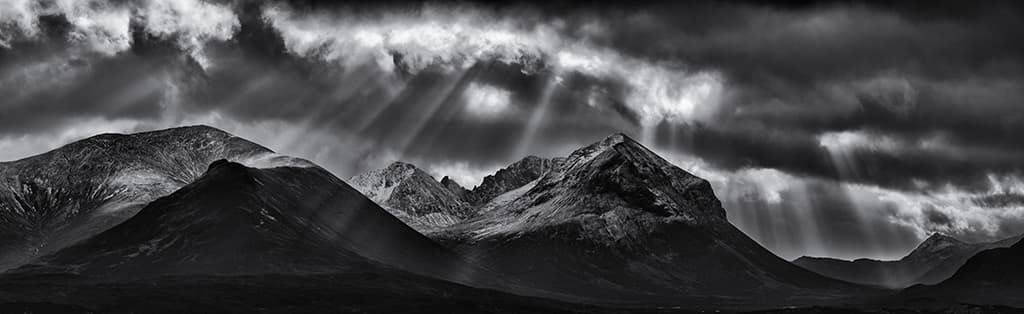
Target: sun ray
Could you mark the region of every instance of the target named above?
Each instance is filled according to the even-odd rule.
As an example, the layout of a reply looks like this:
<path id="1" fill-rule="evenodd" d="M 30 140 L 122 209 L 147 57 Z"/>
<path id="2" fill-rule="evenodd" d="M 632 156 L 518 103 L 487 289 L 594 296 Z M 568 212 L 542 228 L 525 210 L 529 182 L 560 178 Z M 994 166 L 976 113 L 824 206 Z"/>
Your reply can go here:
<path id="1" fill-rule="evenodd" d="M 534 143 L 534 139 L 542 123 L 547 117 L 549 108 L 551 104 L 551 99 L 556 88 L 560 84 L 561 73 L 554 73 L 545 86 L 542 92 L 538 102 L 531 113 L 524 128 L 524 130 L 518 145 L 516 147 L 514 156 L 527 156 Z"/>

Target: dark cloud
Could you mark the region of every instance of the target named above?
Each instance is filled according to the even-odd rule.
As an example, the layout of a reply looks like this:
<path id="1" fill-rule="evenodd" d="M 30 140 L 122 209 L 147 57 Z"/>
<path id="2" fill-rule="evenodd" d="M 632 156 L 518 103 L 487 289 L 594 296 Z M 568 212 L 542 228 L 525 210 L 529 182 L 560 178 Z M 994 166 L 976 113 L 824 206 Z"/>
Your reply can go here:
<path id="1" fill-rule="evenodd" d="M 932 206 L 924 208 L 923 212 L 928 223 L 937 226 L 949 226 L 953 221 L 949 216 L 942 212 L 936 209 Z"/>

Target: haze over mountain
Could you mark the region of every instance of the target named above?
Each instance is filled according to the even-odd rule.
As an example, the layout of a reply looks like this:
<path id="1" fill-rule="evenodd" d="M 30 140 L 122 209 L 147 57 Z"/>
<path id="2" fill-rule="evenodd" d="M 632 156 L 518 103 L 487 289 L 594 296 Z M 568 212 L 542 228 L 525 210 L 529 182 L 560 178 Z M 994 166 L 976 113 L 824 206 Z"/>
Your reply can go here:
<path id="1" fill-rule="evenodd" d="M 1022 239 L 1024 235 L 1014 237 L 994 242 L 982 243 L 966 243 L 942 234 L 933 234 L 907 255 L 899 260 L 891 261 L 884 261 L 868 259 L 859 259 L 851 261 L 818 257 L 803 257 L 796 259 L 793 263 L 812 271 L 829 277 L 857 283 L 894 288 L 903 288 L 916 284 L 936 284 L 950 277 L 970 258 L 980 252 L 990 249 L 1010 246 Z"/>
<path id="2" fill-rule="evenodd" d="M 669 163 L 623 134 L 615 134 L 595 144 L 576 150 L 558 167 L 546 172 L 536 181 L 496 197 L 477 216 L 430 235 L 473 261 L 538 287 L 578 298 L 608 302 L 650 301 L 655 300 L 699 304 L 703 302 L 789 302 L 803 298 L 828 298 L 858 291 L 859 287 L 818 275 L 782 260 L 753 241 L 726 220 L 726 214 L 707 181 L 694 176 Z"/>
<path id="3" fill-rule="evenodd" d="M 250 168 L 234 162 L 220 160 L 212 163 L 207 171 L 194 182 L 149 204 L 130 219 L 93 237 L 44 257 L 34 264 L 21 268 L 19 272 L 65 272 L 96 277 L 151 277 L 170 274 L 182 275 L 285 274 L 371 272 L 390 267 L 435 277 L 465 282 L 474 269 L 445 249 L 403 224 L 351 187 L 319 167 L 278 167 L 267 169 Z"/>
<path id="4" fill-rule="evenodd" d="M 1011 246 L 991 249 L 980 252 L 967 260 L 951 277 L 934 285 L 917 285 L 907 289 L 895 297 L 896 303 L 907 303 L 911 302 L 924 303 L 928 306 L 940 308 L 949 304 L 963 303 L 980 304 L 994 304 L 1024 308 L 1024 272 L 1021 267 L 1024 263 L 1024 240 L 1019 240 Z"/>
<path id="5" fill-rule="evenodd" d="M 26 263 L 36 257 L 50 253 L 114 226 L 131 217 L 149 202 L 168 194 L 198 178 L 212 161 L 226 158 L 257 167 L 291 166 L 313 166 L 305 160 L 278 155 L 264 147 L 211 127 L 195 126 L 132 134 L 102 134 L 69 144 L 43 154 L 14 161 L 0 163 L 0 271 Z"/>

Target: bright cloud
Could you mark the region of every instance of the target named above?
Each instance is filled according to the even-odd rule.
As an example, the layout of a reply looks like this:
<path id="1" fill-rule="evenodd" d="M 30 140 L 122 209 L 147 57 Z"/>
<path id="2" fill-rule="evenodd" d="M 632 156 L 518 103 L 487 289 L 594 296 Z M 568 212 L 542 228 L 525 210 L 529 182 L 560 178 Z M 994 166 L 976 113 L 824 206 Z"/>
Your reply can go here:
<path id="1" fill-rule="evenodd" d="M 263 14 L 282 35 L 288 49 L 294 54 L 337 62 L 347 68 L 356 68 L 364 64 L 376 64 L 384 71 L 394 71 L 396 55 L 403 69 L 414 73 L 433 67 L 448 71 L 467 68 L 481 60 L 494 60 L 508 64 L 520 64 L 529 71 L 539 70 L 541 65 L 559 75 L 573 72 L 596 78 L 618 81 L 627 85 L 630 90 L 623 101 L 638 114 L 645 125 L 654 125 L 664 120 L 683 122 L 702 119 L 714 112 L 725 84 L 720 74 L 714 72 L 688 71 L 681 65 L 668 62 L 653 62 L 624 55 L 614 50 L 595 45 L 585 40 L 566 37 L 560 30 L 563 26 L 556 22 L 539 21 L 529 24 L 470 7 L 428 6 L 421 9 L 372 14 L 341 13 L 333 15 L 299 14 L 286 7 L 271 7 Z"/>
<path id="2" fill-rule="evenodd" d="M 475 167 L 466 162 L 447 162 L 443 163 L 431 164 L 426 166 L 426 171 L 437 179 L 447 176 L 458 183 L 465 188 L 470 189 L 480 184 L 485 176 L 489 175 L 500 169 L 496 167 L 490 168 L 483 168 Z"/>
<path id="3" fill-rule="evenodd" d="M 37 1 L 27 0 L 2 0 L 0 4 L 0 47 L 9 47 L 12 41 L 21 38 L 35 38 L 39 32 L 38 18 L 45 15 L 63 15 L 71 25 L 69 40 L 91 51 L 110 56 L 129 49 L 132 45 L 131 22 L 140 20 L 145 31 L 156 37 L 174 39 L 181 49 L 187 51 L 205 67 L 209 61 L 200 53 L 206 42 L 213 40 L 223 41 L 230 39 L 239 27 L 238 18 L 228 6 L 214 4 L 201 0 L 152 0 L 124 3 L 96 0 L 58 0 L 51 5 L 44 5 Z"/>
<path id="4" fill-rule="evenodd" d="M 473 82 L 463 91 L 466 111 L 481 117 L 495 117 L 508 109 L 511 95 L 510 91 L 500 88 L 481 83 Z"/>
<path id="5" fill-rule="evenodd" d="M 201 53 L 205 43 L 212 40 L 223 41 L 230 39 L 240 26 L 237 16 L 228 7 L 216 5 L 197 0 L 150 0 L 140 11 L 145 23 L 145 27 L 148 32 L 161 38 L 175 38 L 179 46 L 188 51 L 204 68 L 209 66 L 209 62 Z"/>

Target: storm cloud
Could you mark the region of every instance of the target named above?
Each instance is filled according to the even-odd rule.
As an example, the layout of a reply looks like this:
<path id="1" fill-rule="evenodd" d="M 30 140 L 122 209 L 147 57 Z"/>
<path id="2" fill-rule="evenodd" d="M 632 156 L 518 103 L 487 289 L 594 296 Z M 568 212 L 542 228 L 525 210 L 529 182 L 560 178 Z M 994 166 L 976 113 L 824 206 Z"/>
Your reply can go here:
<path id="1" fill-rule="evenodd" d="M 436 175 L 450 175 L 471 187 L 485 174 L 529 154 L 554 157 L 618 131 L 630 134 L 687 169 L 711 180 L 735 224 L 781 256 L 899 257 L 931 232 L 943 232 L 968 240 L 989 240 L 1024 232 L 1024 148 L 1019 139 L 1024 127 L 1024 8 L 1014 2 L 936 3 L 931 6 L 866 2 L 704 2 L 582 6 L 569 2 L 494 5 L 466 2 L 358 4 L 305 1 L 64 1 L 0 0 L 0 160 L 22 158 L 98 132 L 127 132 L 198 123 L 214 125 L 285 153 L 313 159 L 343 178 L 397 160 L 410 161 Z"/>

